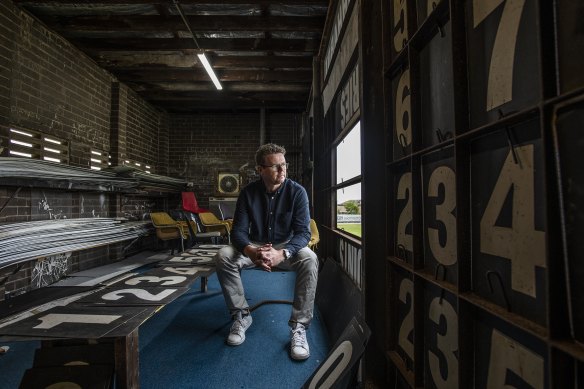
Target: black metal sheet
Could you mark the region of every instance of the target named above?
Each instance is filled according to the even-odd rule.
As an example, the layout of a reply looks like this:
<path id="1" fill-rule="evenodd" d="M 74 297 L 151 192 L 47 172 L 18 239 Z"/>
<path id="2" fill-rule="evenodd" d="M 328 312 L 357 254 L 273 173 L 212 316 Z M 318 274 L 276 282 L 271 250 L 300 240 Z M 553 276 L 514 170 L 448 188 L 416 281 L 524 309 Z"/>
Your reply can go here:
<path id="1" fill-rule="evenodd" d="M 99 344 L 91 344 L 71 346 L 47 347 L 43 347 L 36 350 L 35 353 L 33 366 L 38 367 L 61 366 L 73 364 L 94 365 L 114 365 L 114 350 L 113 343 L 101 343 Z"/>
<path id="2" fill-rule="evenodd" d="M 340 388 L 347 387 L 352 378 L 351 371 L 354 370 L 356 364 L 360 359 L 364 351 L 370 335 L 370 331 L 364 320 L 357 317 L 353 317 L 325 359 L 311 376 L 304 384 L 301 388 Z"/>
<path id="3" fill-rule="evenodd" d="M 545 344 L 541 341 L 494 317 L 482 312 L 473 315 L 475 331 L 474 335 L 474 384 L 476 389 L 512 387 L 517 388 L 533 388 L 548 389 L 548 356 Z"/>
<path id="4" fill-rule="evenodd" d="M 63 307 L 56 307 L 30 317 L 0 328 L 0 335 L 16 336 L 39 337 L 72 338 L 88 338 L 95 339 L 101 337 L 149 308 L 135 307 L 111 307 L 83 306 L 75 304 Z"/>
<path id="5" fill-rule="evenodd" d="M 557 151 L 561 181 L 564 223 L 563 230 L 566 245 L 564 249 L 568 262 L 568 286 L 569 300 L 572 316 L 574 335 L 578 341 L 584 342 L 584 284 L 584 264 L 582 260 L 584 256 L 584 200 L 584 175 L 581 170 L 584 163 L 584 138 L 582 134 L 582 126 L 584 122 L 584 102 L 568 107 L 558 112 L 556 125 Z"/>
<path id="6" fill-rule="evenodd" d="M 391 108 L 393 114 L 390 126 L 393 136 L 393 159 L 397 160 L 412 153 L 414 136 L 412 106 L 412 101 L 411 84 L 412 86 L 410 67 L 404 69 L 391 80 L 392 91 Z"/>
<path id="7" fill-rule="evenodd" d="M 186 287 L 162 287 L 164 286 L 156 287 L 130 286 L 120 285 L 116 287 L 108 287 L 104 289 L 78 300 L 77 303 L 82 304 L 93 304 L 103 306 L 136 306 L 147 305 L 156 306 L 168 304 L 190 289 Z"/>
<path id="8" fill-rule="evenodd" d="M 182 255 L 180 256 L 175 256 L 171 257 L 165 261 L 160 262 L 158 266 L 186 266 L 190 265 L 207 266 L 215 266 L 215 262 L 214 258 L 205 256 Z"/>
<path id="9" fill-rule="evenodd" d="M 452 62 L 452 42 L 451 23 L 449 20 L 420 52 L 420 83 L 419 87 L 421 107 L 420 116 L 421 122 L 419 126 L 422 146 L 424 148 L 440 143 L 452 138 L 455 132 L 454 115 L 454 102 Z"/>
<path id="10" fill-rule="evenodd" d="M 459 370 L 458 323 L 457 301 L 454 295 L 430 283 L 424 283 L 424 357 L 426 361 L 424 368 L 425 382 L 434 384 L 426 387 L 447 388 L 459 388 L 458 375 Z"/>
<path id="11" fill-rule="evenodd" d="M 423 215 L 424 247 L 424 268 L 428 272 L 435 275 L 440 280 L 444 280 L 456 285 L 458 281 L 457 241 L 456 218 L 456 178 L 453 146 L 422 156 Z"/>
<path id="12" fill-rule="evenodd" d="M 395 350 L 403 360 L 409 370 L 413 370 L 414 358 L 414 284 L 411 274 L 393 265 L 391 273 L 392 285 L 390 303 L 395 309 L 391 334 L 392 341 L 391 342 Z"/>
<path id="13" fill-rule="evenodd" d="M 23 389 L 44 388 L 69 388 L 106 389 L 110 388 L 113 380 L 114 370 L 112 366 L 99 366 L 73 366 L 51 367 L 28 369 L 25 373 L 19 387 Z"/>
<path id="14" fill-rule="evenodd" d="M 331 259 L 327 259 L 324 264 L 323 268 L 319 274 L 318 284 L 315 301 L 327 330 L 331 343 L 335 343 L 356 312 L 363 312 L 364 306 L 363 298 L 362 294 L 340 266 L 339 263 Z"/>
<path id="15" fill-rule="evenodd" d="M 535 1 L 521 1 L 514 5 L 502 1 L 479 2 L 469 0 L 466 4 L 467 22 L 467 47 L 471 128 L 475 128 L 498 119 L 501 115 L 522 110 L 527 107 L 537 104 L 542 94 L 540 88 L 541 69 L 540 64 L 538 19 Z M 475 10 L 472 5 L 478 5 Z"/>
<path id="16" fill-rule="evenodd" d="M 32 290 L 24 294 L 0 302 L 0 320 L 16 314 L 23 312 L 52 301 L 82 293 L 95 289 L 95 287 L 74 287 L 48 287 Z"/>
<path id="17" fill-rule="evenodd" d="M 387 1 L 390 14 L 390 26 L 389 30 L 391 35 L 388 40 L 391 51 L 391 57 L 394 58 L 403 50 L 410 38 L 410 30 L 414 27 L 411 22 L 412 17 L 415 13 L 415 5 L 412 1 L 406 0 L 390 0 Z"/>
<path id="18" fill-rule="evenodd" d="M 393 194 L 393 198 L 395 202 L 394 209 L 394 220 L 393 220 L 395 235 L 394 239 L 396 247 L 394 249 L 395 257 L 399 258 L 409 263 L 413 263 L 413 207 L 412 174 L 410 166 L 406 163 L 403 163 L 393 169 Z"/>
<path id="19" fill-rule="evenodd" d="M 557 44 L 560 86 L 560 95 L 584 86 L 584 55 L 584 29 L 582 29 L 582 18 L 584 14 L 584 3 L 580 1 L 566 0 L 557 0 L 555 3 L 557 7 L 556 25 L 557 33 Z"/>
<path id="20" fill-rule="evenodd" d="M 472 142 L 471 151 L 472 290 L 480 296 L 541 325 L 546 326 L 547 299 L 546 276 L 546 203 L 544 183 L 544 166 L 542 144 L 538 122 L 534 119 L 493 133 Z M 515 146 L 510 148 L 510 142 Z"/>
<path id="21" fill-rule="evenodd" d="M 154 268 L 138 275 L 121 280 L 109 286 L 118 287 L 123 285 L 126 287 L 151 287 L 155 286 L 174 287 L 187 287 L 193 284 L 197 278 L 210 275 L 215 269 L 210 267 L 196 266 L 181 267 L 163 266 L 165 267 Z"/>

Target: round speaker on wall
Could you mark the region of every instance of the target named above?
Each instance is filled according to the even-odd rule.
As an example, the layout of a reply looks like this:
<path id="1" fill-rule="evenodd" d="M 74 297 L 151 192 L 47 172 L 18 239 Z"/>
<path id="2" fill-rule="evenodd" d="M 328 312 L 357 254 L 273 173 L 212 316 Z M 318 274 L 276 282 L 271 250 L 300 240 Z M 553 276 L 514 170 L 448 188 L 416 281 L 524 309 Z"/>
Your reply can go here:
<path id="1" fill-rule="evenodd" d="M 239 174 L 223 173 L 218 174 L 218 192 L 226 194 L 237 194 L 239 191 Z"/>

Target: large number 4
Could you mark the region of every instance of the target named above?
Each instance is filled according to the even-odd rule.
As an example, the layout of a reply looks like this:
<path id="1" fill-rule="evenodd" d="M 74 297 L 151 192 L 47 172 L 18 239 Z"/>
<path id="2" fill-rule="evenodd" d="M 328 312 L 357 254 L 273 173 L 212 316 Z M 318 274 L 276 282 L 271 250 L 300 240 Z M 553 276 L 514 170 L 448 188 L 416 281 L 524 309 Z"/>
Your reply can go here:
<path id="1" fill-rule="evenodd" d="M 535 230 L 534 146 L 531 144 L 515 148 L 517 163 L 513 160 L 513 154 L 509 151 L 480 223 L 480 250 L 484 253 L 510 259 L 511 263 L 511 269 L 512 289 L 536 298 L 535 275 L 535 266 L 545 267 L 545 232 Z M 512 228 L 495 225 L 508 194 L 513 188 L 512 215 Z"/>
<path id="2" fill-rule="evenodd" d="M 475 28 L 491 14 L 501 3 L 505 3 L 492 51 L 488 75 L 487 98 L 487 111 L 491 110 L 507 102 L 512 100 L 513 69 L 518 31 L 522 12 L 525 4 L 525 0 L 473 0 L 473 27 Z"/>

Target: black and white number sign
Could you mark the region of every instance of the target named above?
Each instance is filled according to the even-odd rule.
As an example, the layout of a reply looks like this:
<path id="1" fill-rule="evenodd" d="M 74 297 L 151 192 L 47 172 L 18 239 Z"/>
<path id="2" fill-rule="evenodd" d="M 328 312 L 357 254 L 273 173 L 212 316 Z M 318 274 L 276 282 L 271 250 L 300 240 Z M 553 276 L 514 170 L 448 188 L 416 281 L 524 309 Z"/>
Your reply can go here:
<path id="1" fill-rule="evenodd" d="M 501 113 L 505 114 L 522 109 L 538 101 L 541 93 L 538 88 L 540 76 L 536 6 L 537 1 L 529 0 L 468 0 L 467 5 L 468 65 L 470 92 L 471 127 L 476 127 L 499 118 Z"/>
<path id="2" fill-rule="evenodd" d="M 440 280 L 445 280 L 456 285 L 458 276 L 457 265 L 456 195 L 456 176 L 454 168 L 454 157 L 452 147 L 426 155 L 422 159 L 424 222 L 424 266 L 431 273 L 435 272 Z M 443 270 L 437 271 L 437 266 Z"/>
<path id="3" fill-rule="evenodd" d="M 398 219 L 394 219 L 396 236 L 395 237 L 396 246 L 395 251 L 395 256 L 411 264 L 413 260 L 413 225 L 412 220 L 413 212 L 412 171 L 406 171 L 394 177 L 395 209 L 395 214 Z"/>
<path id="4" fill-rule="evenodd" d="M 405 69 L 402 73 L 398 74 L 392 81 L 393 99 L 393 121 L 392 125 L 393 129 L 393 145 L 394 161 L 407 155 L 411 154 L 413 138 L 412 129 L 411 83 L 409 69 Z"/>
<path id="5" fill-rule="evenodd" d="M 397 333 L 392 335 L 396 336 L 397 351 L 402 357 L 412 367 L 414 360 L 414 285 L 412 279 L 407 277 L 402 271 L 396 271 L 394 274 L 395 287 L 396 287 L 393 304 L 396 308 L 396 319 L 397 325 L 393 328 L 397 328 Z"/>
<path id="6" fill-rule="evenodd" d="M 523 124 L 505 129 L 473 142 L 471 151 L 472 247 L 472 266 L 473 288 L 477 294 L 545 326 L 546 299 L 545 287 L 546 263 L 545 203 L 543 176 L 543 155 L 537 120 L 533 120 Z"/>
<path id="7" fill-rule="evenodd" d="M 547 355 L 544 345 L 538 340 L 534 339 L 509 325 L 498 320 L 484 315 L 478 315 L 483 319 L 475 322 L 476 333 L 475 338 L 475 388 L 480 389 L 520 388 L 547 389 Z"/>
<path id="8" fill-rule="evenodd" d="M 427 361 L 425 368 L 426 382 L 432 382 L 434 387 L 440 389 L 449 389 L 458 388 L 458 315 L 456 309 L 456 301 L 452 294 L 443 291 L 432 284 L 426 283 L 424 294 L 424 308 L 426 316 L 424 320 L 425 326 L 425 335 L 424 348 Z"/>

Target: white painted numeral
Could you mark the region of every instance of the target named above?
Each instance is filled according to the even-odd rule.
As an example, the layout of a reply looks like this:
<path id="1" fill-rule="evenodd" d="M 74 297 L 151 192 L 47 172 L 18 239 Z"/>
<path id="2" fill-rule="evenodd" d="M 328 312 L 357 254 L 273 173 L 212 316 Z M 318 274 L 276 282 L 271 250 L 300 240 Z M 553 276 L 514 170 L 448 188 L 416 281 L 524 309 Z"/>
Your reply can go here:
<path id="1" fill-rule="evenodd" d="M 125 294 L 131 294 L 142 300 L 151 301 L 158 301 L 162 300 L 177 291 L 177 289 L 166 289 L 157 294 L 152 294 L 145 290 L 141 289 L 122 289 L 124 290 L 119 290 L 108 293 L 101 296 L 103 300 L 115 301 L 123 298 Z"/>
<path id="2" fill-rule="evenodd" d="M 402 147 L 407 147 L 412 143 L 411 122 L 410 73 L 408 68 L 401 75 L 398 84 L 395 100 L 396 107 L 395 112 L 395 130 L 397 141 Z"/>
<path id="3" fill-rule="evenodd" d="M 341 343 L 330 355 L 325 362 L 319 369 L 309 384 L 308 388 L 313 389 L 332 388 L 335 382 L 344 371 L 349 364 L 351 360 L 353 349 L 353 344 L 347 340 Z M 336 363 L 335 367 L 329 373 L 329 370 L 334 363 Z M 339 356 L 342 359 L 337 363 Z M 326 378 L 323 382 L 322 380 L 325 376 L 327 373 Z"/>
<path id="4" fill-rule="evenodd" d="M 120 315 L 106 315 L 84 314 L 62 314 L 52 313 L 38 318 L 42 323 L 32 328 L 45 329 L 49 329 L 64 323 L 93 324 L 109 324 L 123 316 Z"/>
<path id="5" fill-rule="evenodd" d="M 407 338 L 413 333 L 413 304 L 414 306 L 413 297 L 413 283 L 410 279 L 404 278 L 400 284 L 399 297 L 400 301 L 406 304 L 409 295 L 409 310 L 401 324 L 398 337 L 398 344 L 413 362 L 414 358 L 414 343 Z"/>
<path id="6" fill-rule="evenodd" d="M 396 30 L 394 34 L 393 40 L 395 51 L 398 52 L 404 48 L 408 38 L 407 8 L 407 0 L 393 0 L 393 11 L 394 27 Z"/>
<path id="7" fill-rule="evenodd" d="M 411 234 L 407 234 L 406 231 L 407 226 L 412 220 L 412 175 L 410 171 L 402 175 L 399 182 L 398 187 L 397 200 L 407 200 L 406 204 L 401 213 L 398 220 L 397 233 L 397 245 L 403 245 L 406 250 L 413 252 L 413 238 Z"/>
<path id="8" fill-rule="evenodd" d="M 442 185 L 444 189 L 444 201 L 440 204 L 436 205 L 436 220 L 443 223 L 446 233 L 446 239 L 443 247 L 440 243 L 439 236 L 439 229 L 428 227 L 428 236 L 429 246 L 433 254 L 437 261 L 446 266 L 455 264 L 457 260 L 456 251 L 457 236 L 456 235 L 456 218 L 452 213 L 456 207 L 455 172 L 447 166 L 440 166 L 433 171 L 430 177 L 428 187 L 428 197 L 438 197 L 439 193 L 439 187 Z"/>
<path id="9" fill-rule="evenodd" d="M 473 0 L 473 23 L 475 28 L 491 14 L 501 3 L 505 3 L 492 51 L 488 77 L 487 98 L 487 111 L 491 110 L 507 102 L 512 100 L 513 71 L 517 38 L 522 12 L 525 4 L 525 0 Z"/>
<path id="10" fill-rule="evenodd" d="M 169 276 L 165 277 L 149 276 L 138 277 L 129 279 L 130 280 L 125 281 L 125 284 L 130 285 L 137 285 L 142 282 L 154 283 L 159 284 L 164 286 L 178 284 L 185 281 L 188 277 L 180 276 Z"/>
<path id="11" fill-rule="evenodd" d="M 187 256 L 206 257 L 213 257 L 215 256 L 217 252 L 216 251 L 196 250 L 191 250 L 187 253 L 180 254 L 183 256 Z"/>
<path id="12" fill-rule="evenodd" d="M 494 329 L 492 333 L 491 344 L 491 351 L 488 371 L 487 384 L 486 389 L 512 389 L 516 387 L 507 384 L 506 378 L 509 370 L 522 379 L 534 389 L 544 389 L 544 361 L 542 357 L 517 342 Z"/>
<path id="13" fill-rule="evenodd" d="M 207 272 L 211 269 L 207 267 L 192 267 L 184 268 L 170 267 L 166 267 L 162 270 L 172 273 L 186 275 L 195 275 L 198 273 L 203 272 Z"/>
<path id="14" fill-rule="evenodd" d="M 446 330 L 445 334 L 437 334 L 437 347 L 441 352 L 443 359 L 440 358 L 430 350 L 428 352 L 428 359 L 430 370 L 435 386 L 439 389 L 449 389 L 458 387 L 458 360 L 456 354 L 458 347 L 458 317 L 456 312 L 450 303 L 444 299 L 440 303 L 440 298 L 436 297 L 431 302 L 429 308 L 429 318 L 438 326 L 440 326 L 440 319 L 444 318 L 446 325 Z M 446 362 L 446 377 L 442 377 L 440 366 L 441 360 Z"/>
<path id="15" fill-rule="evenodd" d="M 184 257 L 174 257 L 168 261 L 170 262 L 187 263 L 191 263 L 195 262 L 199 264 L 208 263 L 212 263 L 215 259 L 210 257 L 192 256 L 186 256 Z"/>
<path id="16" fill-rule="evenodd" d="M 514 162 L 511 151 L 508 153 L 480 223 L 480 248 L 481 252 L 511 260 L 511 289 L 536 298 L 535 267 L 545 268 L 545 232 L 535 230 L 534 147 L 531 143 L 530 145 L 515 147 L 518 163 Z M 508 194 L 512 189 L 512 228 L 497 226 L 496 222 Z"/>

